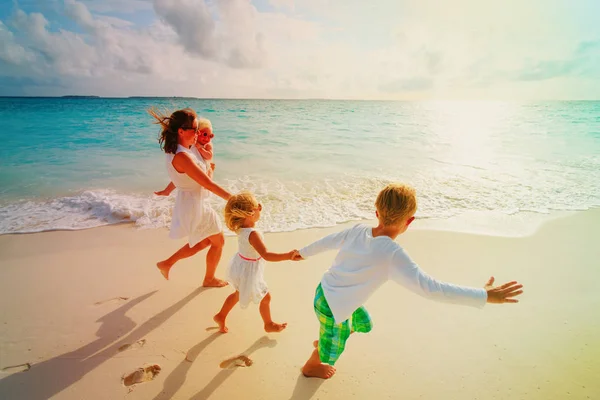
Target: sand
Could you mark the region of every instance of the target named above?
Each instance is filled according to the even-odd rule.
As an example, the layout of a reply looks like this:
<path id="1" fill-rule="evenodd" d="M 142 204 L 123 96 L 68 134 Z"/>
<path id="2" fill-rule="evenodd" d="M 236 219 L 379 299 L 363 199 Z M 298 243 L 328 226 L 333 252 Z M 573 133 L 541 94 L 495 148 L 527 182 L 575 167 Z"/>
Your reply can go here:
<path id="1" fill-rule="evenodd" d="M 319 330 L 312 308 L 313 290 L 336 253 L 325 253 L 303 262 L 267 263 L 266 279 L 272 294 L 273 320 L 290 324 L 281 334 L 264 333 L 257 306 L 233 310 L 228 320 L 229 334 L 217 333 L 212 318 L 232 289 L 199 289 L 204 272 L 204 252 L 175 265 L 167 282 L 155 267 L 155 262 L 166 257 L 184 243 L 168 239 L 166 230 L 140 230 L 128 224 L 81 231 L 0 236 L 0 399 L 204 399 L 208 398 L 283 399 L 596 399 L 600 398 L 600 238 L 600 210 L 591 210 L 546 223 L 532 237 L 508 238 L 414 229 L 397 239 L 427 272 L 440 279 L 464 285 L 482 286 L 491 274 L 500 282 L 516 279 L 526 286 L 520 302 L 514 305 L 488 305 L 482 309 L 435 303 L 419 297 L 389 281 L 366 304 L 376 325 L 370 334 L 353 336 L 337 365 L 338 373 L 329 381 L 304 378 L 300 372 Z M 264 235 L 269 249 L 280 252 L 298 248 L 342 227 Z M 223 277 L 228 260 L 236 250 L 235 238 L 229 237 L 217 275 Z"/>

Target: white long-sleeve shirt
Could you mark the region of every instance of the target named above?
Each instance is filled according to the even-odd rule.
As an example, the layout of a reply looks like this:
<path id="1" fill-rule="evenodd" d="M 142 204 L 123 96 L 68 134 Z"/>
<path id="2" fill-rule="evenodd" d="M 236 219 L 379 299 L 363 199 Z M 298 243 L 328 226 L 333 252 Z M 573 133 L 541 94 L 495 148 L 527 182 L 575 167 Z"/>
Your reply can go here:
<path id="1" fill-rule="evenodd" d="M 445 302 L 479 307 L 483 307 L 487 301 L 486 289 L 466 287 L 438 281 L 425 273 L 408 255 L 401 246 L 389 237 L 385 236 L 373 237 L 372 228 L 361 223 L 351 228 L 325 237 L 301 249 L 300 253 L 304 259 L 324 251 L 335 249 L 339 251 L 331 267 L 325 273 L 321 281 L 323 291 L 337 324 L 349 318 L 356 309 L 365 303 L 368 299 L 382 284 L 391 279 L 415 293 L 429 299 Z"/>

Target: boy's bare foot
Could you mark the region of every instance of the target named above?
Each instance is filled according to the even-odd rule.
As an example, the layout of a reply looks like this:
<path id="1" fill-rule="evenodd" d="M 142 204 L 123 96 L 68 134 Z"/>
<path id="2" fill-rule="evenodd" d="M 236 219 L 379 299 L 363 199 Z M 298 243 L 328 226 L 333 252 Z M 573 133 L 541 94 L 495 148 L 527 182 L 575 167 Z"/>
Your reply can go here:
<path id="1" fill-rule="evenodd" d="M 219 327 L 219 331 L 222 333 L 226 333 L 228 332 L 228 328 L 225 325 L 225 318 L 224 318 L 219 314 L 218 314 L 213 317 L 213 320 L 217 323 Z"/>
<path id="2" fill-rule="evenodd" d="M 202 286 L 205 287 L 215 287 L 219 288 L 220 287 L 224 287 L 228 285 L 228 282 L 220 279 L 214 278 L 210 279 L 212 280 L 206 280 L 204 281 Z"/>
<path id="3" fill-rule="evenodd" d="M 171 268 L 173 265 L 168 263 L 167 261 L 162 261 L 157 263 L 157 266 L 161 273 L 167 281 L 169 278 L 169 272 Z"/>
<path id="4" fill-rule="evenodd" d="M 326 364 L 318 362 L 319 363 L 310 363 L 310 359 L 302 368 L 302 372 L 305 377 L 314 377 L 324 379 L 329 379 L 335 374 L 336 370 L 333 366 Z"/>
<path id="5" fill-rule="evenodd" d="M 302 368 L 302 372 L 304 376 L 309 377 L 315 377 L 323 379 L 329 379 L 335 374 L 336 370 L 333 366 L 326 364 L 322 363 L 319 356 L 318 349 L 317 351 L 316 347 L 311 356 Z"/>
<path id="6" fill-rule="evenodd" d="M 280 332 L 286 328 L 287 327 L 287 323 L 280 324 L 272 322 L 271 323 L 265 324 L 264 327 L 265 331 L 269 333 L 276 332 Z"/>

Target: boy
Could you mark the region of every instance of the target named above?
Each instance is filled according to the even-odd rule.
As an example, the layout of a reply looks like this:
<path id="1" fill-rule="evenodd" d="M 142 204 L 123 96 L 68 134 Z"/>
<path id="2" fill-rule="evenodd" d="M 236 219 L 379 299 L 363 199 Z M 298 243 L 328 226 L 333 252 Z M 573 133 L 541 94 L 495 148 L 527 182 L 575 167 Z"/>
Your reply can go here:
<path id="1" fill-rule="evenodd" d="M 424 273 L 410 258 L 401 246 L 394 241 L 399 234 L 404 233 L 415 218 L 417 203 L 414 188 L 401 184 L 390 184 L 380 192 L 375 203 L 378 226 L 373 228 L 360 224 L 346 230 L 325 237 L 301 249 L 298 258 L 306 258 L 330 249 L 340 249 L 330 269 L 326 272 L 316 290 L 314 308 L 320 322 L 319 341 L 314 343 L 316 348 L 302 369 L 304 376 L 328 379 L 337 371 L 333 366 L 345 348 L 345 343 L 352 332 L 368 333 L 372 328 L 371 317 L 362 305 L 386 280 L 391 279 L 422 296 L 434 300 L 479 307 L 483 307 L 487 303 L 517 303 L 516 297 L 522 293 L 522 286 L 513 281 L 497 287 L 492 287 L 495 278 L 491 277 L 484 288 L 464 287 L 438 281 Z"/>

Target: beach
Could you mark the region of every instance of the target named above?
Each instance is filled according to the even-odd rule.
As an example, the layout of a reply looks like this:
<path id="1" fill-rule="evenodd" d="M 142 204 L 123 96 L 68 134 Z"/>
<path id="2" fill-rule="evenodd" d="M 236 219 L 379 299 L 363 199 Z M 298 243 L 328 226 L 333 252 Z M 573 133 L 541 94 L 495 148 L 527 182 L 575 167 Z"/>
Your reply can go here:
<path id="1" fill-rule="evenodd" d="M 187 0 L 12 0 L 0 10 L 0 400 L 338 399 L 517 400 L 600 400 L 600 23 L 600 1 L 562 2 L 459 2 L 393 1 L 373 2 L 269 0 L 217 1 Z M 311 256 L 313 250 L 335 241 L 343 249 Z M 245 308 L 248 296 L 260 302 Z M 321 238 L 344 232 L 310 247 Z"/>
<path id="2" fill-rule="evenodd" d="M 598 281 L 600 210 L 594 208 L 544 223 L 534 234 L 524 237 L 505 237 L 411 228 L 397 240 L 424 270 L 440 280 L 471 286 L 482 286 L 492 274 L 498 283 L 518 279 L 525 291 L 517 305 L 489 305 L 479 309 L 426 301 L 389 281 L 365 305 L 373 317 L 374 329 L 369 335 L 354 334 L 337 365 L 337 374 L 328 381 L 304 378 L 300 372 L 318 334 L 318 322 L 311 307 L 316 285 L 336 254 L 331 251 L 302 262 L 267 263 L 266 277 L 272 296 L 273 320 L 290 324 L 281 334 L 264 333 L 257 306 L 233 310 L 228 320 L 229 334 L 219 334 L 212 319 L 231 289 L 200 289 L 204 270 L 204 252 L 178 263 L 166 282 L 154 265 L 184 243 L 168 239 L 166 229 L 140 229 L 130 224 L 74 231 L 0 235 L 0 302 L 3 308 L 0 323 L 0 399 L 222 399 L 243 396 L 250 399 L 508 399 L 595 399 L 600 395 L 600 341 Z M 264 235 L 271 251 L 285 251 L 303 246 L 348 224 Z M 141 367 L 157 364 L 161 370 L 152 380 L 125 387 L 122 378 Z M 217 275 L 222 277 L 237 245 L 234 237 L 228 237 Z"/>

